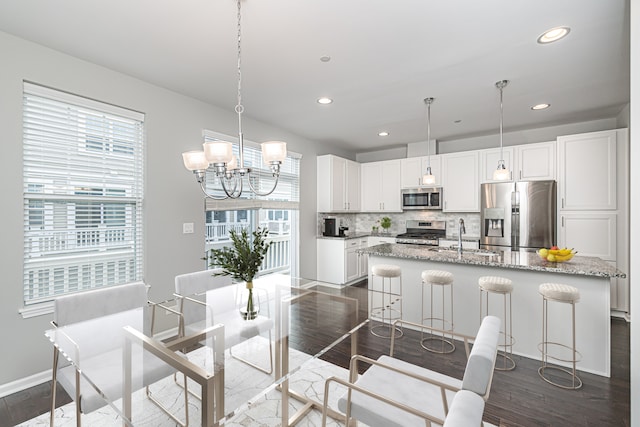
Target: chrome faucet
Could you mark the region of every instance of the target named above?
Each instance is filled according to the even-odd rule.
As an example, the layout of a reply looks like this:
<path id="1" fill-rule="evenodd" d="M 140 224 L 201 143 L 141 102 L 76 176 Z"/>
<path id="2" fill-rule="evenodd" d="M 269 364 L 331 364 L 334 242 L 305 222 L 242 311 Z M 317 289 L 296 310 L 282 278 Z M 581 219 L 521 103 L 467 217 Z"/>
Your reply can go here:
<path id="1" fill-rule="evenodd" d="M 459 218 L 459 224 L 458 243 L 458 254 L 462 255 L 462 234 L 466 234 L 466 231 L 463 218 Z"/>

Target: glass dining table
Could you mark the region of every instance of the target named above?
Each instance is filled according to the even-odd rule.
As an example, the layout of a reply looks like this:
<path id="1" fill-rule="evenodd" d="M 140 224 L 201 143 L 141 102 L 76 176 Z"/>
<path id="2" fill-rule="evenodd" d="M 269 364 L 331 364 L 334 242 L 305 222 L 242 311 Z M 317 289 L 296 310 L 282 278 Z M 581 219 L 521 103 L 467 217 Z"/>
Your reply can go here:
<path id="1" fill-rule="evenodd" d="M 278 424 L 284 426 L 295 425 L 311 408 L 321 408 L 322 403 L 291 387 L 292 376 L 306 370 L 328 352 L 341 348 L 347 365 L 350 356 L 357 353 L 357 333 L 369 320 L 360 316 L 358 300 L 340 295 L 331 286 L 321 282 L 272 273 L 255 279 L 252 298 L 259 311 L 255 319 L 245 319 L 246 290 L 243 282 L 193 295 L 178 295 L 160 305 L 181 313 L 177 328 L 170 328 L 162 334 L 153 333 L 156 325 L 167 322 L 153 305 L 48 330 L 44 333 L 66 360 L 104 401 L 125 426 L 160 425 L 164 416 L 161 411 L 149 403 L 149 394 L 177 418 L 192 425 L 211 426 L 226 424 L 261 401 L 268 395 L 277 395 L 279 401 Z M 159 383 L 146 384 L 151 369 L 164 369 L 175 374 Z M 197 303 L 200 311 L 196 316 L 187 314 L 186 303 Z M 292 399 L 301 402 L 296 413 L 290 415 Z M 185 420 L 184 406 L 189 408 L 190 420 Z M 110 347 L 95 344 L 109 341 Z M 330 415 L 341 417 L 339 413 L 330 411 Z"/>

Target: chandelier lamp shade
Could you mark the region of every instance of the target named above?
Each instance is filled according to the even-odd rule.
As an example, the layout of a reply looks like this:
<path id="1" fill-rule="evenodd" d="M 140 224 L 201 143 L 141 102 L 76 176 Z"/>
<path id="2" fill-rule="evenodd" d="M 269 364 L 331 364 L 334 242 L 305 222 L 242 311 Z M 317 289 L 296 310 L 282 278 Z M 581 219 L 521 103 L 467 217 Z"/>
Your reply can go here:
<path id="1" fill-rule="evenodd" d="M 503 154 L 503 89 L 508 85 L 509 81 L 507 80 L 502 80 L 495 83 L 495 86 L 498 88 L 500 96 L 500 126 L 499 130 L 500 142 L 500 159 L 498 163 L 497 167 L 493 174 L 493 180 L 500 181 L 509 180 L 511 175 L 510 170 L 506 168 Z"/>
<path id="2" fill-rule="evenodd" d="M 431 105 L 435 99 L 430 97 L 431 98 L 425 98 L 424 101 L 427 106 L 427 167 L 425 173 L 422 178 L 422 185 L 434 185 L 436 182 L 435 176 L 432 173 L 430 159 L 430 150 L 431 128 Z"/>
<path id="3" fill-rule="evenodd" d="M 257 171 L 245 166 L 244 159 L 244 144 L 242 128 L 242 116 L 244 109 L 242 101 L 241 42 L 241 1 L 237 0 L 237 104 L 235 108 L 238 118 L 238 147 L 239 159 L 233 153 L 233 143 L 224 141 L 208 141 L 204 143 L 202 151 L 190 151 L 182 153 L 184 167 L 193 172 L 206 197 L 217 200 L 238 198 L 242 195 L 244 178 L 246 177 L 250 190 L 258 196 L 266 196 L 272 193 L 277 186 L 280 173 L 280 166 L 285 160 L 287 156 L 286 142 L 270 141 L 261 144 L 263 162 L 270 167 L 270 171 L 274 181 L 272 188 L 265 192 L 256 187 L 251 181 L 258 179 Z M 219 179 L 224 195 L 218 197 L 208 192 L 206 186 L 206 177 L 207 173 L 213 173 Z"/>

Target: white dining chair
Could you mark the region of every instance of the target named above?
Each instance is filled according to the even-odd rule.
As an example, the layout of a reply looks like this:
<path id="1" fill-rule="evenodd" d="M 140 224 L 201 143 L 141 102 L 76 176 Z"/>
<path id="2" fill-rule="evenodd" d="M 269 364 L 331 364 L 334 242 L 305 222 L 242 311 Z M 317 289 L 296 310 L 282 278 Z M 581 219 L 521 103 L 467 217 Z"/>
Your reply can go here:
<path id="1" fill-rule="evenodd" d="M 214 275 L 222 270 L 213 269 L 179 275 L 175 277 L 175 295 L 179 300 L 179 310 L 182 315 L 181 335 L 183 336 L 191 332 L 196 332 L 207 326 L 205 322 L 222 323 L 225 327 L 225 348 L 229 349 L 230 355 L 236 359 L 269 375 L 273 372 L 272 330 L 275 324 L 270 316 L 269 302 L 259 287 L 254 288 L 254 293 L 261 311 L 255 319 L 247 320 L 243 319 L 239 312 L 239 292 L 242 285 L 234 286 L 230 276 Z M 268 332 L 268 351 L 269 363 L 268 367 L 261 366 L 254 362 L 233 354 L 232 348 L 241 342 Z M 206 297 L 206 291 L 217 290 L 210 297 Z"/>
<path id="2" fill-rule="evenodd" d="M 132 315 L 131 311 L 151 304 L 151 311 L 157 307 L 148 301 L 146 284 L 141 283 L 132 283 L 65 295 L 54 299 L 54 314 L 52 324 L 55 329 L 73 325 L 82 326 L 81 322 L 104 317 L 110 321 L 102 322 L 91 322 L 91 330 L 80 331 L 85 339 L 82 347 L 77 349 L 76 357 L 82 361 L 82 366 L 100 366 L 95 372 L 100 376 L 92 378 L 92 383 L 101 385 L 99 393 L 77 368 L 64 358 L 60 359 L 60 350 L 54 346 L 53 359 L 50 425 L 54 426 L 56 398 L 56 383 L 60 384 L 76 403 L 76 425 L 81 427 L 81 413 L 87 414 L 107 405 L 106 396 L 111 399 L 122 398 L 123 368 L 123 353 L 122 326 L 135 324 L 139 327 L 147 327 L 146 333 L 151 334 L 151 322 L 144 322 L 139 313 Z M 188 425 L 188 413 L 187 396 L 185 392 L 185 421 L 181 421 L 153 396 L 148 386 L 174 374 L 175 370 L 155 357 L 144 352 L 144 364 L 142 369 L 133 372 L 132 384 L 144 386 L 146 396 L 178 424 L 185 427 Z M 162 307 L 177 315 L 177 311 Z M 123 318 L 111 316 L 121 314 Z"/>

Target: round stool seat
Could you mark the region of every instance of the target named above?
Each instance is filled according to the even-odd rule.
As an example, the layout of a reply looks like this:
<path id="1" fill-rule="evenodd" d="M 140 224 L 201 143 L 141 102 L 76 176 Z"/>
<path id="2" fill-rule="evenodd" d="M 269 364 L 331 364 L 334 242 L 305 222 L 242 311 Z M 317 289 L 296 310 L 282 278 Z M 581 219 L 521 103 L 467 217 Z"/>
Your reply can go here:
<path id="1" fill-rule="evenodd" d="M 424 270 L 421 275 L 423 281 L 433 284 L 446 285 L 453 283 L 453 274 L 449 272 L 445 271 L 437 270 Z"/>
<path id="2" fill-rule="evenodd" d="M 394 265 L 379 264 L 372 266 L 372 274 L 377 276 L 390 278 L 393 277 L 397 277 L 401 276 L 401 271 L 400 267 Z"/>
<path id="3" fill-rule="evenodd" d="M 578 302 L 580 297 L 579 290 L 575 287 L 563 284 L 553 283 L 544 283 L 539 286 L 539 293 L 546 298 L 561 302 L 565 302 L 569 303 L 574 302 Z"/>
<path id="4" fill-rule="evenodd" d="M 481 289 L 490 292 L 510 293 L 513 289 L 512 281 L 507 278 L 496 276 L 483 276 L 478 279 L 478 283 Z"/>

